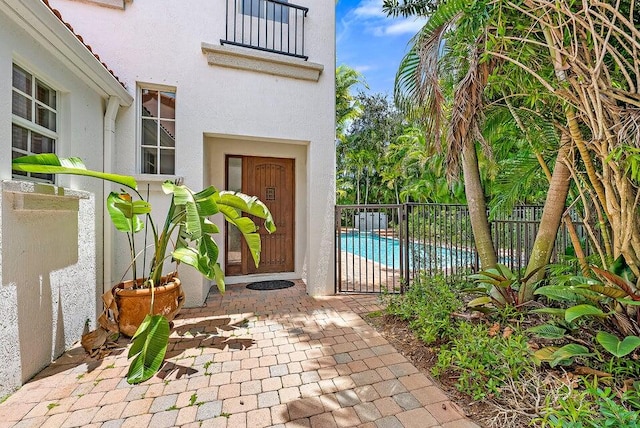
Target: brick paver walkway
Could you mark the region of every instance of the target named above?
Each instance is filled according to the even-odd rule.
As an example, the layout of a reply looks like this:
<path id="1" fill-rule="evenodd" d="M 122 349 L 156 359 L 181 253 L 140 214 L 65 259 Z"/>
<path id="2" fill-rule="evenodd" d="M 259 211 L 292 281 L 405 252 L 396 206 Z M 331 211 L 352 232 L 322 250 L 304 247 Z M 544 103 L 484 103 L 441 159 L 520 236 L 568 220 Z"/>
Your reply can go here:
<path id="1" fill-rule="evenodd" d="M 478 427 L 474 423 L 464 418 L 458 408 L 424 375 L 362 319 L 359 315 L 378 309 L 375 296 L 339 296 L 312 298 L 305 294 L 304 284 L 298 282 L 294 287 L 275 291 L 251 291 L 241 285 L 229 286 L 226 295 L 210 294 L 205 307 L 183 310 L 175 323 L 165 366 L 159 375 L 138 386 L 129 385 L 124 378 L 127 368 L 126 349 L 121 349 L 101 360 L 90 359 L 80 347 L 70 350 L 0 405 L 0 427 L 7 427 L 217 427 L 311 427 L 315 428 L 348 427 L 378 428 L 397 427 Z"/>

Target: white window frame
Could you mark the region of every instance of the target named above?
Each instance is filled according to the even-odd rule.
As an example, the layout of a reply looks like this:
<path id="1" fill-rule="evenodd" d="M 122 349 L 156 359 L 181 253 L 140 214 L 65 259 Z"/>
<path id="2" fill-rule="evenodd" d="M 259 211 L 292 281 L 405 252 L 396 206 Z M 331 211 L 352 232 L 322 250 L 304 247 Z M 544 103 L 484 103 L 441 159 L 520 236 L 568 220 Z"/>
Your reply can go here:
<path id="1" fill-rule="evenodd" d="M 176 154 L 176 149 L 177 137 L 174 141 L 174 147 L 170 147 L 160 146 L 160 121 L 173 121 L 174 125 L 178 122 L 174 114 L 174 119 L 169 119 L 160 117 L 160 109 L 158 109 L 158 118 L 147 118 L 152 120 L 156 119 L 158 129 L 156 135 L 157 140 L 155 146 L 147 145 L 143 145 L 143 136 L 144 130 L 143 125 L 144 113 L 142 107 L 142 95 L 144 90 L 173 93 L 177 99 L 177 91 L 176 87 L 166 86 L 162 85 L 138 82 L 137 87 L 136 108 L 137 130 L 137 164 L 136 169 L 138 173 L 146 175 L 161 176 L 175 176 Z M 141 150 L 145 147 L 152 148 L 156 148 L 156 173 L 145 172 L 143 167 L 144 157 Z M 172 150 L 174 154 L 173 159 L 174 169 L 172 173 L 160 173 L 160 149 L 168 151 Z"/>
<path id="2" fill-rule="evenodd" d="M 12 77 L 14 66 L 19 68 L 31 76 L 31 95 L 28 94 L 13 86 L 13 76 L 12 79 L 12 90 L 11 94 L 12 100 L 14 92 L 27 98 L 31 104 L 31 120 L 24 118 L 13 113 L 13 101 L 12 104 L 12 134 L 14 125 L 18 126 L 28 131 L 27 150 L 14 147 L 12 136 L 11 153 L 12 159 L 14 152 L 24 155 L 31 155 L 36 154 L 31 150 L 32 146 L 32 133 L 35 132 L 53 140 L 53 152 L 49 152 L 56 154 L 59 149 L 60 109 L 60 101 L 61 93 L 30 69 L 17 61 L 12 61 Z M 36 123 L 37 105 L 55 113 L 55 131 L 40 125 Z M 38 83 L 55 93 L 55 109 L 38 100 L 36 92 Z M 31 172 L 25 175 L 13 173 L 12 175 L 13 179 L 22 180 L 28 180 L 49 183 L 55 183 L 55 175 L 47 175 L 51 178 L 34 177 Z"/>

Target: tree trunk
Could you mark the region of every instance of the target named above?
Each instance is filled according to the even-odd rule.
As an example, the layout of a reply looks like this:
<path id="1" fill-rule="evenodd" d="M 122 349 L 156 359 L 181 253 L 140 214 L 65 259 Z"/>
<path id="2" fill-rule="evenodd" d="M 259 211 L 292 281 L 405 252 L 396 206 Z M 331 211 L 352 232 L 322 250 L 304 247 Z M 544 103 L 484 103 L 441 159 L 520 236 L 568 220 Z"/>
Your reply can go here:
<path id="1" fill-rule="evenodd" d="M 571 173 L 565 162 L 567 156 L 569 152 L 569 145 L 564 137 L 557 157 L 547 195 L 539 228 L 527 267 L 525 277 L 537 270 L 520 290 L 519 295 L 519 303 L 523 303 L 533 299 L 534 283 L 544 278 L 544 267 L 549 263 L 565 208 L 566 201 L 570 186 Z"/>
<path id="2" fill-rule="evenodd" d="M 475 243 L 479 256 L 482 270 L 495 267 L 497 263 L 497 259 L 491 236 L 490 228 L 488 220 L 485 198 L 483 188 L 481 182 L 475 145 L 472 141 L 465 145 L 462 156 L 462 166 L 464 178 L 465 191 L 469 213 Z"/>

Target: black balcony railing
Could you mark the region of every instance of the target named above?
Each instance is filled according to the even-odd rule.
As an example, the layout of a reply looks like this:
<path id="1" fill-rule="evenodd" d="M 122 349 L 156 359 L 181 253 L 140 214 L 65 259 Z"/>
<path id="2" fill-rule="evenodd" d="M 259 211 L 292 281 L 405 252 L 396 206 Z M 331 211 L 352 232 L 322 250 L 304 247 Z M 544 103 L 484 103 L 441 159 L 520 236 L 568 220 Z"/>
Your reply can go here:
<path id="1" fill-rule="evenodd" d="M 233 45 L 291 56 L 306 60 L 309 58 L 305 54 L 305 18 L 308 12 L 308 8 L 289 3 L 282 0 L 226 0 L 226 38 L 221 40 L 221 44 Z"/>

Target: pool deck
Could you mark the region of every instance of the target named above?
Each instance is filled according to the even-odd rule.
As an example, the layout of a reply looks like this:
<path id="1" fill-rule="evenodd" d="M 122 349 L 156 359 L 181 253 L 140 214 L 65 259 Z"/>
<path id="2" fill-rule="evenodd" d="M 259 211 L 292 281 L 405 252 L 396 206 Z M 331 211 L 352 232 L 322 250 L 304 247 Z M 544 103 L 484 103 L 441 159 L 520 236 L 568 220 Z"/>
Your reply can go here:
<path id="1" fill-rule="evenodd" d="M 229 286 L 226 295 L 211 292 L 204 307 L 183 310 L 175 321 L 165 365 L 158 375 L 138 386 L 129 385 L 124 378 L 127 370 L 127 341 L 122 339 L 112 353 L 102 359 L 92 359 L 79 347 L 72 348 L 0 405 L 0 427 L 175 427 L 309 427 L 313 428 L 356 427 L 366 428 L 415 427 L 473 428 L 478 426 L 467 419 L 427 375 L 421 373 L 361 317 L 365 314 L 381 309 L 376 296 L 346 295 L 314 298 L 307 295 L 304 283 L 297 281 L 294 287 L 271 291 L 252 291 L 240 284 Z"/>
<path id="2" fill-rule="evenodd" d="M 393 292 L 400 289 L 402 282 L 399 269 L 390 268 L 380 263 L 342 250 L 340 263 L 339 267 L 341 271 L 341 280 L 340 291 L 345 292 L 374 293 L 379 293 L 383 290 L 389 292 Z"/>

